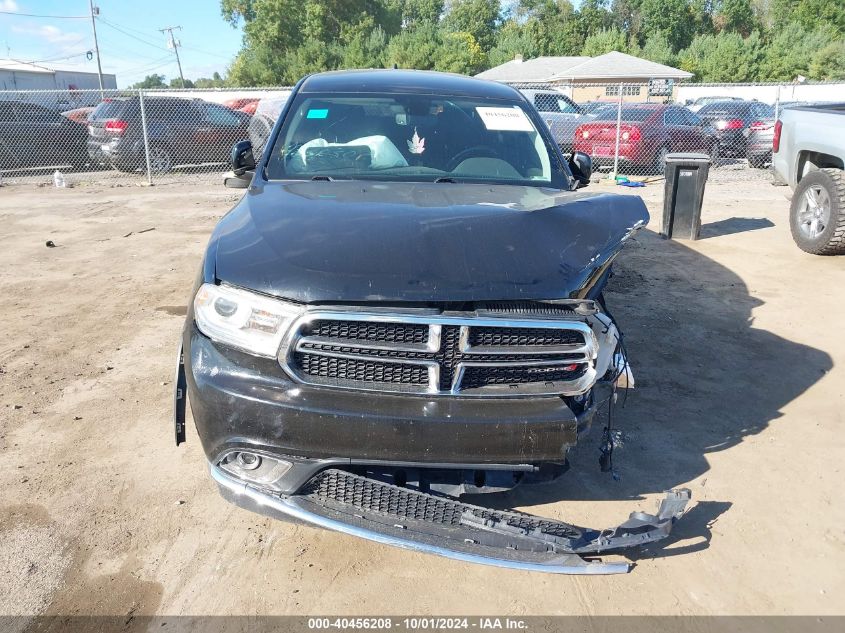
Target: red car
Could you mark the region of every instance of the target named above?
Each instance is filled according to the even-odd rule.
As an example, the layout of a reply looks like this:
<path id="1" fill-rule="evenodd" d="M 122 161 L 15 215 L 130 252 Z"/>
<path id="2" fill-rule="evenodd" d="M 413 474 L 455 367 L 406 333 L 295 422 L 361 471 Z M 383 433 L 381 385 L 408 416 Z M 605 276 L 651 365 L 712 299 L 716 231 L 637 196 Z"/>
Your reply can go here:
<path id="1" fill-rule="evenodd" d="M 663 174 L 666 155 L 672 152 L 692 152 L 709 154 L 715 160 L 718 153 L 718 140 L 715 131 L 685 107 L 660 104 L 623 104 L 619 129 L 619 159 L 621 164 L 638 171 L 653 170 Z M 575 132 L 574 150 L 588 154 L 598 164 L 610 165 L 614 163 L 617 130 L 616 109 L 612 110 L 614 117 L 610 119 L 609 110 L 600 110 L 602 119 L 579 125 Z"/>
<path id="2" fill-rule="evenodd" d="M 238 110 L 251 115 L 255 113 L 255 110 L 260 99 L 256 98 L 236 98 L 225 101 L 222 105 L 234 110 Z"/>

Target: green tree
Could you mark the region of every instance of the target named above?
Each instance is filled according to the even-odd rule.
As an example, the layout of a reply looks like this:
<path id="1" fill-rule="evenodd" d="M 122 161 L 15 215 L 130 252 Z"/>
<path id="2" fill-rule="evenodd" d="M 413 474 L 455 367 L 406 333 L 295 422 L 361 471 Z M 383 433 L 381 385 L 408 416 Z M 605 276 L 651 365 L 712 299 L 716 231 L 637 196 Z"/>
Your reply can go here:
<path id="1" fill-rule="evenodd" d="M 695 81 L 712 82 L 744 82 L 755 81 L 759 76 L 762 53 L 762 42 L 758 32 L 754 32 L 747 38 L 743 38 L 738 32 L 723 32 L 713 35 L 697 35 L 689 47 L 679 53 L 680 67 L 695 74 Z"/>
<path id="2" fill-rule="evenodd" d="M 220 73 L 215 71 L 211 78 L 198 78 L 193 82 L 195 87 L 200 89 L 215 88 L 220 88 L 226 86 L 226 81 L 221 77 Z"/>
<path id="3" fill-rule="evenodd" d="M 665 36 L 673 50 L 678 50 L 687 46 L 695 35 L 694 16 L 689 0 L 642 0 L 640 5 L 641 33 L 647 36 L 658 34 Z"/>
<path id="4" fill-rule="evenodd" d="M 411 28 L 424 24 L 437 24 L 444 11 L 444 0 L 399 0 L 401 4 L 401 19 L 403 28 Z"/>
<path id="5" fill-rule="evenodd" d="M 812 31 L 807 31 L 799 23 L 789 23 L 775 33 L 765 50 L 760 72 L 759 79 L 766 81 L 792 81 L 799 75 L 810 76 L 810 64 L 821 50 L 825 49 L 831 40 L 830 33 L 824 29 L 819 29 Z"/>
<path id="6" fill-rule="evenodd" d="M 616 26 L 599 32 L 586 38 L 581 54 L 590 57 L 598 56 L 613 51 L 626 52 L 627 48 L 626 37 Z"/>
<path id="7" fill-rule="evenodd" d="M 193 81 L 186 79 L 182 82 L 181 78 L 172 78 L 169 83 L 169 88 L 192 88 L 196 87 Z"/>
<path id="8" fill-rule="evenodd" d="M 812 31 L 822 27 L 828 27 L 834 32 L 841 34 L 845 33 L 845 4 L 840 0 L 771 0 L 770 18 L 774 27 L 794 22 L 800 24 L 806 31 Z"/>
<path id="9" fill-rule="evenodd" d="M 845 79 L 845 38 L 838 41 L 829 43 L 828 45 L 818 51 L 809 66 L 809 78 L 817 80 L 841 80 Z"/>
<path id="10" fill-rule="evenodd" d="M 403 31 L 389 40 L 385 57 L 386 65 L 390 66 L 394 64 L 401 68 L 429 70 L 434 68 L 436 53 L 441 43 L 441 37 L 436 25 L 432 24 L 422 24 L 415 29 Z"/>
<path id="11" fill-rule="evenodd" d="M 468 33 L 486 51 L 494 46 L 496 33 L 500 17 L 500 0 L 452 0 L 443 19 L 443 25 L 445 29 L 454 33 Z"/>
<path id="12" fill-rule="evenodd" d="M 469 74 L 475 74 L 484 69 L 487 59 L 487 55 L 475 39 L 472 34 L 464 32 L 447 33 L 443 35 L 440 45 L 436 52 L 434 69 L 439 71 Z"/>
<path id="13" fill-rule="evenodd" d="M 583 0 L 580 5 L 577 14 L 577 18 L 582 34 L 586 38 L 590 36 L 609 29 L 614 25 L 613 15 L 607 9 L 607 0 Z"/>
<path id="14" fill-rule="evenodd" d="M 584 37 L 578 21 L 578 16 L 570 0 L 523 0 L 519 6 L 517 11 L 524 23 L 525 32 L 530 36 L 536 47 L 538 56 L 572 56 L 579 55 L 584 43 Z"/>
<path id="15" fill-rule="evenodd" d="M 488 55 L 488 62 L 490 66 L 495 66 L 514 59 L 518 54 L 528 59 L 538 56 L 538 49 L 530 34 L 515 20 L 509 19 L 502 25 L 497 34 L 496 44 Z"/>
<path id="16" fill-rule="evenodd" d="M 131 88 L 140 89 L 150 89 L 165 88 L 168 86 L 165 82 L 165 76 L 160 74 L 154 74 L 148 75 L 143 80 L 132 85 Z"/>
<path id="17" fill-rule="evenodd" d="M 633 55 L 658 63 L 666 65 L 673 66 L 677 63 L 676 56 L 664 35 L 657 33 L 648 37 L 645 43 L 642 47 L 636 46 L 627 51 Z"/>
<path id="18" fill-rule="evenodd" d="M 736 31 L 747 37 L 758 26 L 758 22 L 752 5 L 751 0 L 721 0 L 713 18 L 713 22 L 718 30 Z"/>

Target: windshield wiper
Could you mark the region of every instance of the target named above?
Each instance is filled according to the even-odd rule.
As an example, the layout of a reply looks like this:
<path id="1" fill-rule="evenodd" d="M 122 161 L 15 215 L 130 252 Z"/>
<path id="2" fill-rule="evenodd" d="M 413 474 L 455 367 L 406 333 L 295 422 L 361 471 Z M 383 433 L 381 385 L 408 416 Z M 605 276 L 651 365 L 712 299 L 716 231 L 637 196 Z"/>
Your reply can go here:
<path id="1" fill-rule="evenodd" d="M 312 176 L 311 180 L 314 181 L 328 181 L 330 182 L 334 180 L 331 176 L 325 175 L 314 175 L 316 176 Z"/>
<path id="2" fill-rule="evenodd" d="M 450 177 L 438 177 L 432 182 L 437 183 L 457 183 L 457 182 L 454 178 Z"/>

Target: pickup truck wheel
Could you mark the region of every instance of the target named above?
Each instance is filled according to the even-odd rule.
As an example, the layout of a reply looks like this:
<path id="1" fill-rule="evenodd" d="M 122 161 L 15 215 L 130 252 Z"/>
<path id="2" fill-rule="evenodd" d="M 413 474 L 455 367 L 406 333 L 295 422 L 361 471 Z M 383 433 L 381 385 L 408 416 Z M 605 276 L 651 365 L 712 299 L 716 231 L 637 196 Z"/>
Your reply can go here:
<path id="1" fill-rule="evenodd" d="M 798 247 L 809 253 L 821 255 L 845 254 L 845 178 L 843 170 L 832 168 L 825 168 L 808 173 L 799 183 L 794 193 L 791 205 L 790 220 L 792 236 Z"/>
<path id="2" fill-rule="evenodd" d="M 150 168 L 153 173 L 162 174 L 171 171 L 173 164 L 173 159 L 169 150 L 163 146 L 157 145 L 153 145 L 150 149 L 149 153 L 150 163 Z"/>

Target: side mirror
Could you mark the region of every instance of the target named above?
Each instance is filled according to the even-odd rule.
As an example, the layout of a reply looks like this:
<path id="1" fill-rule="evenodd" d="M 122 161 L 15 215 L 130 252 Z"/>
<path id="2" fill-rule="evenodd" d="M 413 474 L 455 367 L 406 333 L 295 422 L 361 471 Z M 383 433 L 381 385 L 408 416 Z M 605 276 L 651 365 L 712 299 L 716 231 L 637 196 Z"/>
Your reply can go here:
<path id="1" fill-rule="evenodd" d="M 234 145 L 231 152 L 231 162 L 232 170 L 236 176 L 241 176 L 247 172 L 254 170 L 256 165 L 252 150 L 252 146 L 250 140 L 243 140 Z"/>
<path id="2" fill-rule="evenodd" d="M 589 185 L 593 170 L 592 160 L 589 155 L 577 151 L 572 153 L 569 159 L 569 167 L 578 184 L 579 188 Z"/>

